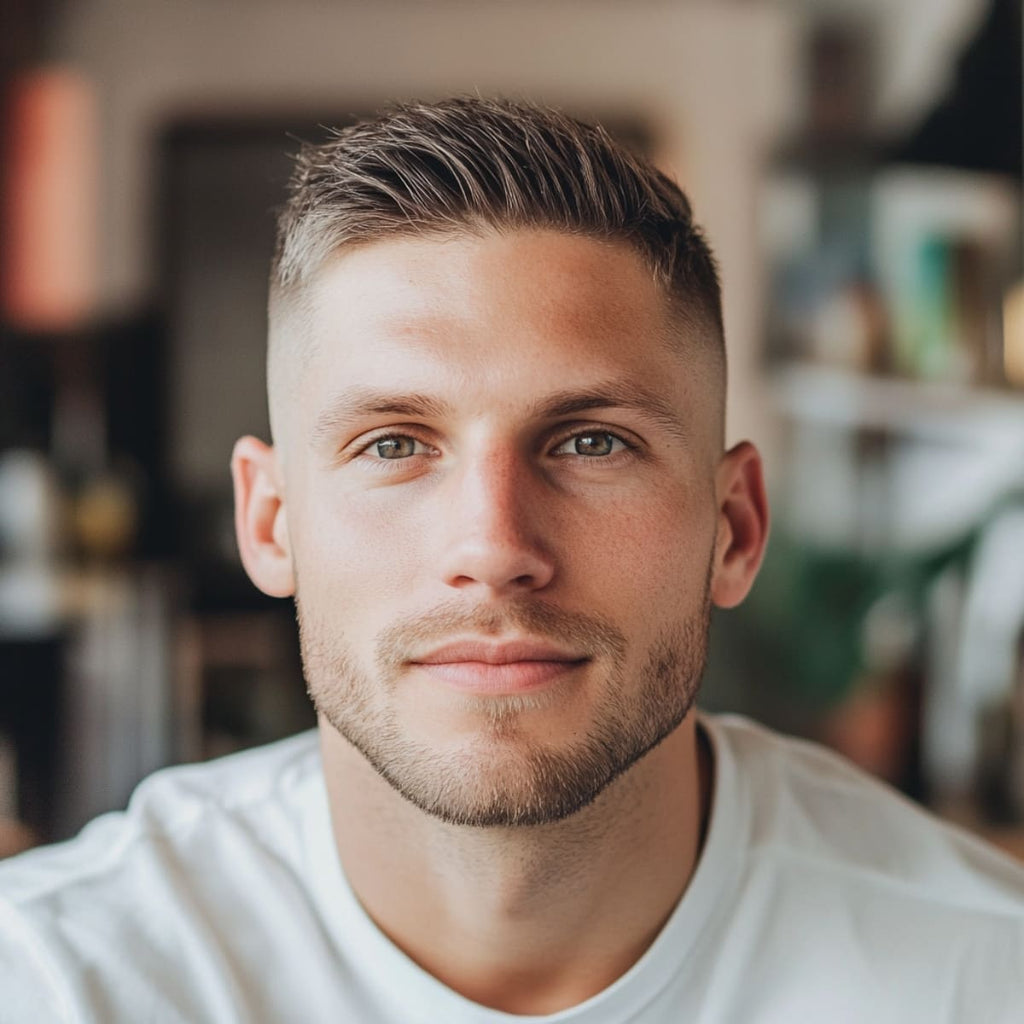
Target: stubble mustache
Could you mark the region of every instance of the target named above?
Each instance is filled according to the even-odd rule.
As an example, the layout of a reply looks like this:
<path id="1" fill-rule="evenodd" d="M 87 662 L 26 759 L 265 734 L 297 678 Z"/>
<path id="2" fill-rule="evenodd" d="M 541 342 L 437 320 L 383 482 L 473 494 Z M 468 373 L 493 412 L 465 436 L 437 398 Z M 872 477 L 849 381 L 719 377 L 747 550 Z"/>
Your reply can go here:
<path id="1" fill-rule="evenodd" d="M 565 610 L 535 596 L 494 606 L 472 608 L 453 600 L 424 613 L 396 620 L 374 637 L 375 655 L 370 673 L 362 671 L 342 637 L 306 614 L 297 595 L 296 601 L 308 691 L 318 711 L 398 794 L 426 813 L 452 825 L 479 827 L 531 826 L 559 821 L 584 808 L 679 725 L 694 702 L 706 656 L 709 607 L 707 596 L 697 615 L 660 634 L 646 649 L 634 685 L 626 685 L 625 666 L 630 645 L 621 631 L 597 615 Z M 399 720 L 392 694 L 415 656 L 445 643 L 472 638 L 527 639 L 549 643 L 592 661 L 605 661 L 588 729 L 555 747 L 532 740 L 524 730 L 523 714 L 560 700 L 557 687 L 534 694 L 481 698 L 466 694 L 467 707 L 486 726 L 480 741 L 496 745 L 441 755 L 433 745 L 413 740 Z"/>
<path id="2" fill-rule="evenodd" d="M 628 646 L 624 634 L 608 621 L 596 615 L 566 611 L 549 602 L 534 598 L 529 600 L 516 600 L 503 605 L 467 609 L 462 602 L 448 602 L 426 612 L 400 620 L 378 633 L 375 644 L 377 667 L 384 679 L 391 676 L 420 653 L 456 638 L 478 637 L 485 638 L 514 637 L 548 642 L 587 659 L 606 658 L 618 664 L 624 657 Z"/>

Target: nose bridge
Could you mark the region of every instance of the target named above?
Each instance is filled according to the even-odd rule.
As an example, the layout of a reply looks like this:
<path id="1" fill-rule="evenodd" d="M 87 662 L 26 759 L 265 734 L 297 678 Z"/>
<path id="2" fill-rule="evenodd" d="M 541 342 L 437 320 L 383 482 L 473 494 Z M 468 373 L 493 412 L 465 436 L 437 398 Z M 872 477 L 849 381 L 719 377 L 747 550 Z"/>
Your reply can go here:
<path id="1" fill-rule="evenodd" d="M 507 442 L 487 441 L 463 453 L 458 466 L 453 469 L 449 497 L 450 520 L 444 567 L 446 582 L 454 586 L 479 584 L 496 591 L 508 589 L 534 589 L 548 584 L 554 571 L 543 535 L 543 520 L 539 503 L 542 484 L 523 453 Z"/>
<path id="2" fill-rule="evenodd" d="M 520 519 L 528 498 L 529 483 L 526 479 L 521 459 L 506 444 L 490 443 L 483 445 L 465 460 L 462 483 L 463 499 L 468 507 L 477 510 L 474 518 L 485 532 L 489 530 L 516 532 L 522 526 Z"/>

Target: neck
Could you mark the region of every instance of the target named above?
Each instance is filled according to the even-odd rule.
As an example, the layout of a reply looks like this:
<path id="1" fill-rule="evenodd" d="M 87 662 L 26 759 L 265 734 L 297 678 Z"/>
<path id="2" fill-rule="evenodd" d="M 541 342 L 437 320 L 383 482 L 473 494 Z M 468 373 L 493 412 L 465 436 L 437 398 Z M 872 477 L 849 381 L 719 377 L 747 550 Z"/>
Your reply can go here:
<path id="1" fill-rule="evenodd" d="M 423 813 L 399 796 L 333 728 L 321 721 L 325 773 L 338 851 L 349 882 L 366 911 L 397 946 L 440 981 L 471 1000 L 509 1013 L 544 1014 L 570 1007 L 598 993 L 627 971 L 649 947 L 684 892 L 697 862 L 709 803 L 711 771 L 710 754 L 691 714 L 677 730 L 601 794 L 593 804 L 559 823 L 515 828 L 475 828 L 449 825 Z"/>

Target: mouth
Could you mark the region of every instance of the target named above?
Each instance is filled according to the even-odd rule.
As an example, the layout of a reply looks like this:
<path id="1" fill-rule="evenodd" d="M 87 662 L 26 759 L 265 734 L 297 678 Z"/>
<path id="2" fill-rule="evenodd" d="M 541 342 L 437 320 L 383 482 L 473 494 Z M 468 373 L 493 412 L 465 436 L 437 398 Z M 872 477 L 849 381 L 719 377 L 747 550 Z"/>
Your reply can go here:
<path id="1" fill-rule="evenodd" d="M 548 643 L 527 640 L 504 642 L 462 641 L 445 645 L 413 660 L 409 663 L 435 681 L 463 693 L 482 695 L 503 696 L 527 693 L 551 685 L 588 662 L 589 658 L 557 647 Z"/>

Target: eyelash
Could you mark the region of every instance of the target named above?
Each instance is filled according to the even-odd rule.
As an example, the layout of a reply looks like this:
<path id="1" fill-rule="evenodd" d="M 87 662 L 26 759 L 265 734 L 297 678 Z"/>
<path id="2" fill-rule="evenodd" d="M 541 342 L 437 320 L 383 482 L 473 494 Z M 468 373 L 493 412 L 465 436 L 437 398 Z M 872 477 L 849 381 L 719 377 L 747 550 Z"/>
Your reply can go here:
<path id="1" fill-rule="evenodd" d="M 381 442 L 408 438 L 416 444 L 431 450 L 428 454 L 435 454 L 437 449 L 410 431 L 397 431 L 393 430 L 373 436 L 355 452 L 354 457 L 370 456 L 370 462 L 376 466 L 386 468 L 389 463 L 401 464 L 414 456 L 409 456 L 405 458 L 389 459 L 371 455 L 372 450 Z M 425 453 L 415 453 L 421 455 Z"/>
<path id="2" fill-rule="evenodd" d="M 575 427 L 561 438 L 550 450 L 553 453 L 575 439 L 588 436 L 607 436 L 619 442 L 622 446 L 621 450 L 611 452 L 607 455 L 589 457 L 592 461 L 600 461 L 609 460 L 615 457 L 637 451 L 637 445 L 614 430 L 598 426 L 586 426 L 582 427 Z M 577 453 L 568 453 L 586 460 L 588 457 Z"/>
<path id="3" fill-rule="evenodd" d="M 369 462 L 377 468 L 390 468 L 389 463 L 401 465 L 417 455 L 431 457 L 437 453 L 437 449 L 411 431 L 396 431 L 392 430 L 375 435 L 365 442 L 354 454 L 354 459 L 369 455 Z M 610 437 L 622 444 L 622 449 L 610 452 L 608 455 L 587 457 L 578 453 L 572 453 L 578 458 L 596 462 L 603 461 L 638 451 L 638 445 L 615 431 L 596 425 L 574 426 L 547 449 L 548 454 L 552 454 L 576 438 L 592 435 L 602 435 Z M 370 454 L 376 445 L 384 441 L 403 439 L 407 439 L 430 450 L 401 458 L 388 459 Z M 567 457 L 563 455 L 554 457 Z"/>

